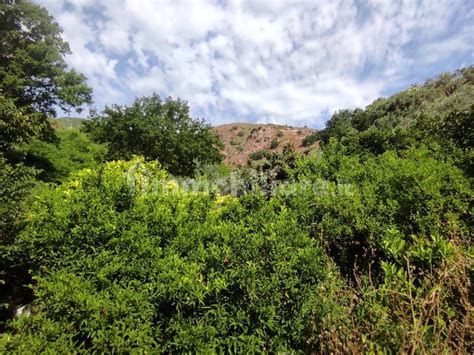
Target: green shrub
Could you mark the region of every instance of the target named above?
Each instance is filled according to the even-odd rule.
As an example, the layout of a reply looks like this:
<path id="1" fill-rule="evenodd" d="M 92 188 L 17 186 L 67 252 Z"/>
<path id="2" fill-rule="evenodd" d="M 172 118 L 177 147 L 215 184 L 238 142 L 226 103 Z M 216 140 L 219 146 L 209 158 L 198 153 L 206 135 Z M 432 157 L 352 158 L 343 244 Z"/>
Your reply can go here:
<path id="1" fill-rule="evenodd" d="M 382 277 L 380 282 L 374 282 L 374 278 L 370 274 L 360 275 L 357 280 L 358 287 L 350 290 L 349 298 L 357 301 L 346 305 L 346 312 L 351 315 L 349 323 L 344 323 L 336 333 L 325 335 L 325 344 L 329 350 L 335 353 L 340 352 L 365 353 L 371 352 L 390 353 L 415 351 L 421 353 L 438 353 L 446 351 L 457 353 L 465 353 L 471 344 L 466 332 L 471 316 L 469 296 L 470 289 L 469 270 L 472 265 L 472 257 L 456 244 L 456 235 L 450 235 L 451 242 L 438 238 L 427 239 L 414 237 L 418 241 L 408 246 L 399 244 L 400 239 L 396 238 L 391 242 L 392 254 L 398 261 L 382 262 Z M 415 267 L 420 258 L 426 259 L 432 251 L 438 251 L 441 262 L 433 263 L 430 268 L 421 271 Z"/>
<path id="2" fill-rule="evenodd" d="M 279 141 L 275 138 L 273 139 L 272 140 L 270 145 L 270 149 L 276 149 L 278 147 L 279 143 Z"/>
<path id="3" fill-rule="evenodd" d="M 245 133 L 246 132 L 242 130 L 238 132 L 238 136 L 240 137 L 244 137 Z"/>
<path id="4" fill-rule="evenodd" d="M 259 195 L 246 195 L 239 199 L 227 196 L 213 198 L 210 194 L 184 192 L 155 165 L 136 160 L 131 162 L 110 162 L 101 169 L 81 171 L 70 181 L 42 196 L 29 214 L 29 227 L 23 232 L 20 244 L 30 258 L 31 268 L 35 277 L 33 313 L 30 317 L 23 317 L 13 323 L 13 332 L 3 335 L 0 346 L 1 352 L 131 352 L 135 351 L 192 352 L 215 352 L 308 351 L 317 346 L 309 341 L 315 329 L 328 329 L 340 311 L 336 299 L 326 297 L 335 293 L 339 287 L 336 270 L 322 249 L 300 227 L 293 212 L 266 201 Z"/>
<path id="5" fill-rule="evenodd" d="M 317 133 L 313 133 L 308 135 L 303 139 L 302 144 L 305 147 L 309 146 L 313 144 L 319 140 L 319 136 Z"/>
<path id="6" fill-rule="evenodd" d="M 279 130 L 276 135 L 279 139 L 280 138 L 284 136 L 284 135 L 283 131 Z"/>
<path id="7" fill-rule="evenodd" d="M 254 152 L 251 152 L 249 155 L 249 159 L 252 160 L 260 160 L 264 158 L 266 154 L 266 151 L 262 150 Z"/>

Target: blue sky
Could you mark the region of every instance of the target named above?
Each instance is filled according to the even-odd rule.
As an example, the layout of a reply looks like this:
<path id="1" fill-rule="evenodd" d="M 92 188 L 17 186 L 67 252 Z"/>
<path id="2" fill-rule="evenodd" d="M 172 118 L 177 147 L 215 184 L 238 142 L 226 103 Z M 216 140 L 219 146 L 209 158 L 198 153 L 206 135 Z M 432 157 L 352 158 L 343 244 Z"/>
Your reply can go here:
<path id="1" fill-rule="evenodd" d="M 69 65 L 87 76 L 89 84 L 94 90 L 95 107 L 100 111 L 107 104 L 129 104 L 137 97 L 157 92 L 162 97 L 179 97 L 188 101 L 193 115 L 214 124 L 242 121 L 265 123 L 277 123 L 320 128 L 336 109 L 364 107 L 378 97 L 387 96 L 415 83 L 422 83 L 442 72 L 451 71 L 474 63 L 474 0 L 395 1 L 227 1 L 97 0 L 37 0 L 53 15 L 64 31 L 63 35 L 70 44 L 73 53 L 66 58 Z"/>

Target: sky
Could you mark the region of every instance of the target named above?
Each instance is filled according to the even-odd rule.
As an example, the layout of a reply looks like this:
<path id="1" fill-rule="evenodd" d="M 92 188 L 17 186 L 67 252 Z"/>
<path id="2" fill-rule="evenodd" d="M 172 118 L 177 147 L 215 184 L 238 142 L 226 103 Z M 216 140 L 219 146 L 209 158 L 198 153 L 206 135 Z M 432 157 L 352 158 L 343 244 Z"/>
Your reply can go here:
<path id="1" fill-rule="evenodd" d="M 233 122 L 273 123 L 322 128 L 333 112 L 339 109 L 364 107 L 380 96 L 388 96 L 409 86 L 474 63 L 474 0 L 366 1 L 282 1 L 132 0 L 35 0 L 50 12 L 62 28 L 65 40 L 69 42 L 72 53 L 65 58 L 69 66 L 85 74 L 94 92 L 95 108 L 100 111 L 108 104 L 130 105 L 136 97 L 157 93 L 162 97 L 180 98 L 188 101 L 192 115 L 214 125 Z"/>

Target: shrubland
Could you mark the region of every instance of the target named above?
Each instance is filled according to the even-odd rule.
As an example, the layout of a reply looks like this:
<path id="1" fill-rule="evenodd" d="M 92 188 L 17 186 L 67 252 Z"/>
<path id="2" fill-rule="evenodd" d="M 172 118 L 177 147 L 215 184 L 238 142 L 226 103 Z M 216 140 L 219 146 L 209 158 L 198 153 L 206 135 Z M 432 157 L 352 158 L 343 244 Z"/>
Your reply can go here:
<path id="1" fill-rule="evenodd" d="M 240 198 L 182 191 L 155 162 L 148 164 L 139 159 L 128 162 L 111 162 L 97 170 L 83 170 L 62 185 L 44 193 L 30 212 L 28 227 L 23 231 L 18 240 L 35 275 L 35 314 L 18 320 L 13 325 L 20 333 L 16 335 L 5 335 L 3 339 L 4 350 L 27 351 L 103 351 L 120 352 L 150 348 L 161 351 L 250 351 L 312 349 L 310 324 L 321 329 L 329 329 L 334 314 L 340 307 L 326 292 L 337 292 L 341 284 L 335 265 L 320 246 L 298 224 L 295 211 L 267 201 L 260 194 L 250 194 Z"/>

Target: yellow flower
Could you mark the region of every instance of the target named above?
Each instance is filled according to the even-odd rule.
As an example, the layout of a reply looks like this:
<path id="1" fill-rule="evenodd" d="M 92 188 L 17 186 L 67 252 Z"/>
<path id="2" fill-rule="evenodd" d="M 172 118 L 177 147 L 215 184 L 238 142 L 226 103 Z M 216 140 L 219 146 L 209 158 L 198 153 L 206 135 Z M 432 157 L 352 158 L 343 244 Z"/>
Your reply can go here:
<path id="1" fill-rule="evenodd" d="M 231 202 L 235 200 L 235 197 L 234 197 L 230 195 L 220 195 L 216 197 L 215 202 L 218 205 L 222 205 Z"/>

